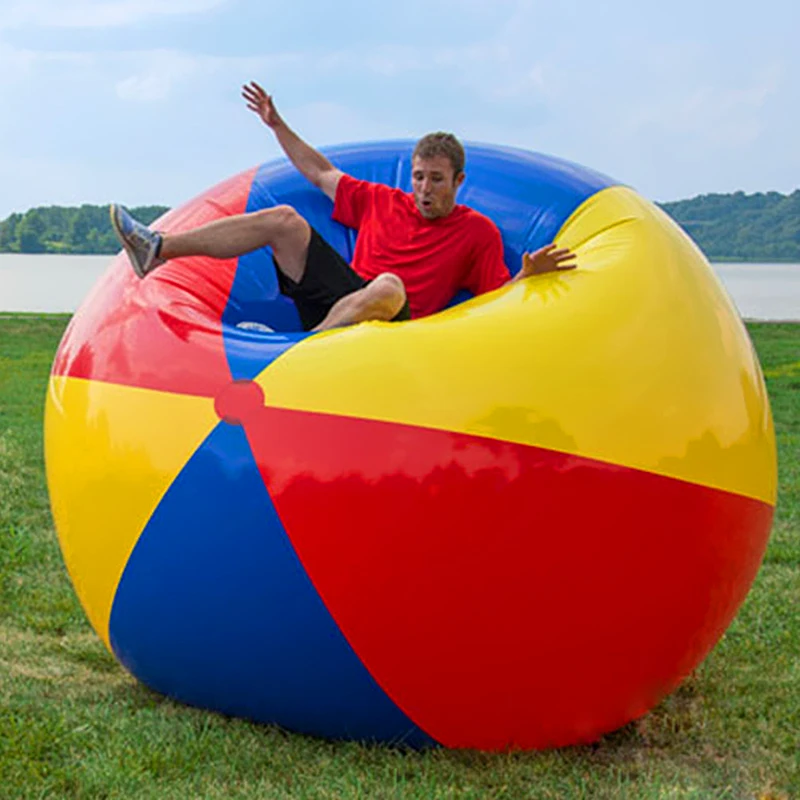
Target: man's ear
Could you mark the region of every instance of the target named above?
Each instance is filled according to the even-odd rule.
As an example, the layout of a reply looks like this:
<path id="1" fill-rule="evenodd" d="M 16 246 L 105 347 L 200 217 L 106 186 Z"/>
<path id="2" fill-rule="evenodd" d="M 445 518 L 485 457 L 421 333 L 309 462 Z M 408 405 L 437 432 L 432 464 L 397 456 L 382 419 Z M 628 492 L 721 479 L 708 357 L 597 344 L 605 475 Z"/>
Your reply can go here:
<path id="1" fill-rule="evenodd" d="M 455 176 L 454 181 L 454 185 L 457 190 L 464 182 L 466 176 L 464 171 L 462 171 Z"/>

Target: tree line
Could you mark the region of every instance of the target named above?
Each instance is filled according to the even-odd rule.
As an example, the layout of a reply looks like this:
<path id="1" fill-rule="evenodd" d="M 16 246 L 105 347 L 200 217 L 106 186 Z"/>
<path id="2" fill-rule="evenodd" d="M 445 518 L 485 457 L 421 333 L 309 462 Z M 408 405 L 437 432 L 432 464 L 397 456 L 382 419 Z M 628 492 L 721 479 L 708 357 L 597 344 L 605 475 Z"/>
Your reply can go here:
<path id="1" fill-rule="evenodd" d="M 33 208 L 24 213 L 14 213 L 0 223 L 0 252 L 74 254 L 113 254 L 121 249 L 112 229 L 109 214 L 109 206 L 87 205 L 68 207 L 54 206 Z M 163 206 L 141 206 L 130 209 L 134 216 L 148 225 L 169 209 Z"/>
<path id="2" fill-rule="evenodd" d="M 787 261 L 800 262 L 800 189 L 787 196 L 776 192 L 749 194 L 738 192 L 731 194 L 708 194 L 685 200 L 659 204 L 693 238 L 711 260 L 764 261 Z M 120 249 L 109 220 L 108 206 L 84 205 L 78 207 L 40 207 L 11 215 L 0 223 L 0 252 L 82 254 L 113 254 Z M 166 206 L 141 206 L 130 209 L 135 217 L 148 225 L 168 210 Z"/>
<path id="3" fill-rule="evenodd" d="M 662 208 L 680 224 L 700 247 L 709 259 L 745 261 L 783 261 L 800 262 L 800 189 L 786 195 L 776 192 L 749 194 L 738 192 L 731 194 L 708 194 L 685 200 L 661 204 Z"/>

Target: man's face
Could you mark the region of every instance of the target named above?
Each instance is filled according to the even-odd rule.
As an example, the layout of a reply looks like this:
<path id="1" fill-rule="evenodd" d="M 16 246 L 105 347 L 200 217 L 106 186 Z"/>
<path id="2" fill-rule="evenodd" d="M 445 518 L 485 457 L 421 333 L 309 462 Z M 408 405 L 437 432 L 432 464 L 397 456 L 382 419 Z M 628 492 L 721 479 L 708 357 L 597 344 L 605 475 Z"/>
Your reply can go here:
<path id="1" fill-rule="evenodd" d="M 423 217 L 430 220 L 447 216 L 453 209 L 455 205 L 456 191 L 465 178 L 463 171 L 456 176 L 450 160 L 444 156 L 437 156 L 425 159 L 415 155 L 412 164 L 412 186 L 416 206 Z"/>

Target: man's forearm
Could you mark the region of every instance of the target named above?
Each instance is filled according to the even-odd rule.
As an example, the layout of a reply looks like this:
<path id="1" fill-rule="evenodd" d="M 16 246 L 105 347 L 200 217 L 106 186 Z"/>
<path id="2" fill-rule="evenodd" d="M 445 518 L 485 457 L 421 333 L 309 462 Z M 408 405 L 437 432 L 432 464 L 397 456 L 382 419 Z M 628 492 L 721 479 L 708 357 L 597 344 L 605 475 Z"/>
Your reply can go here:
<path id="1" fill-rule="evenodd" d="M 335 168 L 330 161 L 318 151 L 309 145 L 290 129 L 285 123 L 281 122 L 272 129 L 281 147 L 294 166 L 315 186 L 319 186 L 319 179 L 322 174 Z"/>

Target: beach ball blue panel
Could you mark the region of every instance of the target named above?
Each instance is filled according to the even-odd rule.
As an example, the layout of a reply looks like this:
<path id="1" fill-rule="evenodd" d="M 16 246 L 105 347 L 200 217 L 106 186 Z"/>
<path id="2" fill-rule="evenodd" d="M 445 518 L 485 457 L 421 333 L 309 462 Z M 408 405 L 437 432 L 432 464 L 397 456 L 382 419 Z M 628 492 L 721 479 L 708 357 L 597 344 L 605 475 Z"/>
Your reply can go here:
<path id="1" fill-rule="evenodd" d="M 342 635 L 304 571 L 283 528 L 254 461 L 242 427 L 221 423 L 188 463 L 154 513 L 130 557 L 116 593 L 110 620 L 110 640 L 116 656 L 136 677 L 155 690 L 186 703 L 326 737 L 397 742 L 416 747 L 436 744 L 403 714 L 376 683 Z"/>

